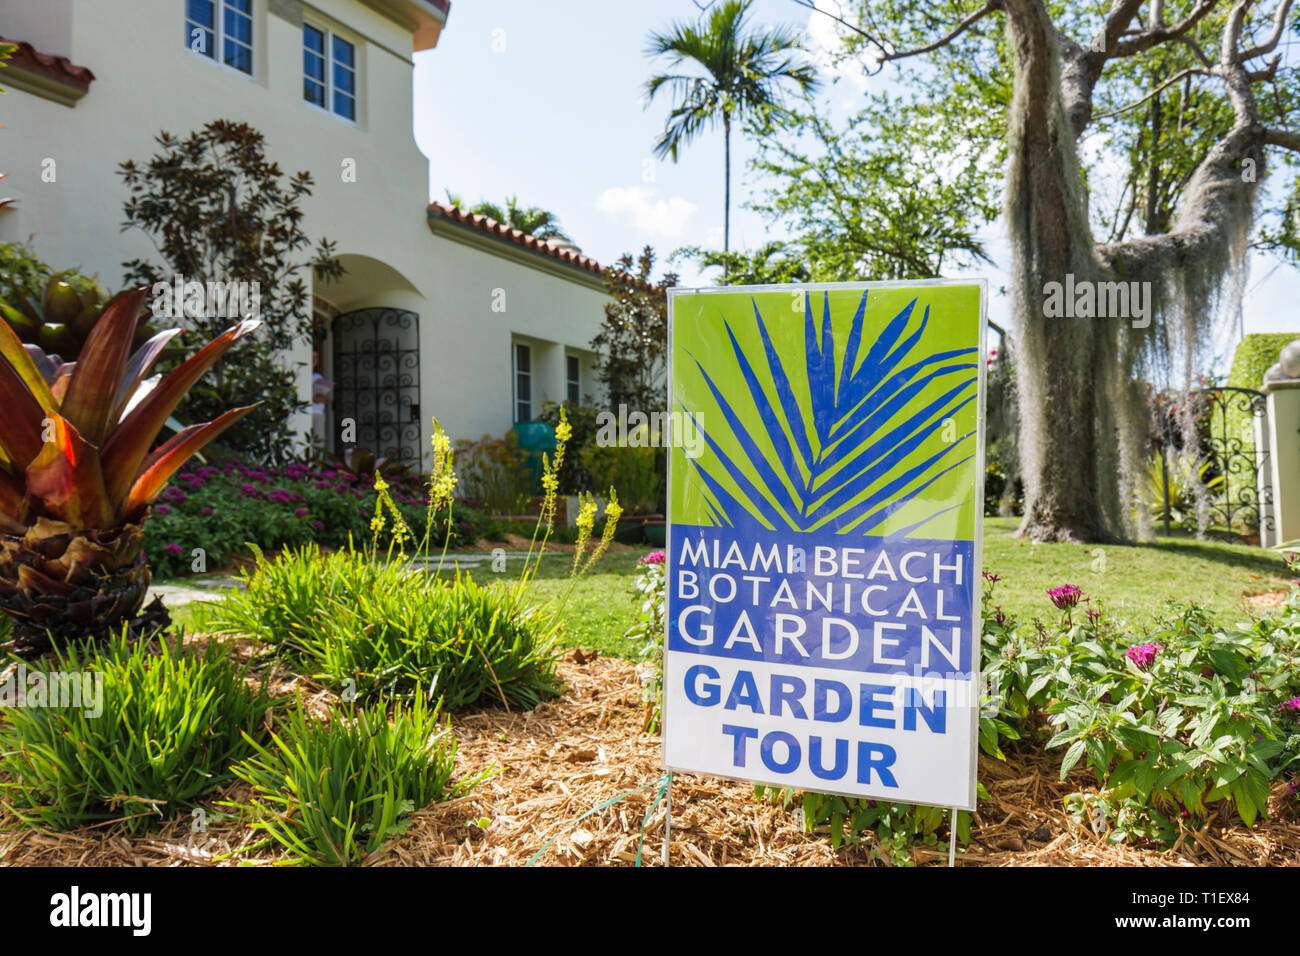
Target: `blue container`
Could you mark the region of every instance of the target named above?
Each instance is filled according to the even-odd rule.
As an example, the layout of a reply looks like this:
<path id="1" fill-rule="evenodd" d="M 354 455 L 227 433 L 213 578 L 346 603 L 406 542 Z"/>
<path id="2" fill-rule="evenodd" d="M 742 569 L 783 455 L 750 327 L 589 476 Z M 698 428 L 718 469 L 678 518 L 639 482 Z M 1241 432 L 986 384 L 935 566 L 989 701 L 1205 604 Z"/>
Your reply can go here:
<path id="1" fill-rule="evenodd" d="M 519 449 L 523 452 L 533 494 L 542 494 L 541 478 L 543 471 L 543 455 L 554 457 L 556 445 L 556 439 L 553 427 L 548 423 L 539 421 L 517 422 L 512 429 L 516 436 Z"/>

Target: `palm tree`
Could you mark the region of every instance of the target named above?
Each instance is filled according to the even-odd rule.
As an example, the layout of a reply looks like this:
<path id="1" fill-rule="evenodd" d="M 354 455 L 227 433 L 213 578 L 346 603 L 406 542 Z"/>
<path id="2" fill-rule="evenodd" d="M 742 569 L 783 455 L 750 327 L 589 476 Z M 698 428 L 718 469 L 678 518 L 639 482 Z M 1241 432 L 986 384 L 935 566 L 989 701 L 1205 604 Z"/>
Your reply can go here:
<path id="1" fill-rule="evenodd" d="M 570 238 L 562 232 L 558 215 L 538 207 L 522 207 L 515 196 L 508 197 L 504 208 L 485 200 L 470 208 L 462 197 L 447 190 L 448 201 L 453 205 L 477 215 L 482 215 L 520 230 L 541 240 Z"/>
<path id="2" fill-rule="evenodd" d="M 728 0 L 711 11 L 705 24 L 674 23 L 667 32 L 651 34 L 646 52 L 650 57 L 668 56 L 670 68 L 694 67 L 693 71 L 657 74 L 646 83 L 647 107 L 661 88 L 668 86 L 677 102 L 655 147 L 656 157 L 677 160 L 679 148 L 721 120 L 724 134 L 725 187 L 724 196 L 724 264 L 729 253 L 730 185 L 731 175 L 730 140 L 733 118 L 742 121 L 747 115 L 780 107 L 780 81 L 791 80 L 805 93 L 817 89 L 817 79 L 813 66 L 799 62 L 794 53 L 802 49 L 798 36 L 784 27 L 750 31 L 747 16 L 754 0 Z"/>

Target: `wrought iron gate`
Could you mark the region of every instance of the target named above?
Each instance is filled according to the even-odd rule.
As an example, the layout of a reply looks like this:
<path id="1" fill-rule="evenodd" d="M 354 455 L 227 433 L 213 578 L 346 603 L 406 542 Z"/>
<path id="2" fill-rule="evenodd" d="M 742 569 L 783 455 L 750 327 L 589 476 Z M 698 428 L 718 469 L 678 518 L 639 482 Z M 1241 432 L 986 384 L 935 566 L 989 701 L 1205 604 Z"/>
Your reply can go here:
<path id="1" fill-rule="evenodd" d="M 1229 386 L 1195 389 L 1190 395 L 1194 420 L 1200 424 L 1197 470 L 1206 491 L 1204 504 L 1195 510 L 1183 509 L 1178 519 L 1173 518 L 1174 508 L 1170 501 L 1170 447 L 1174 444 L 1167 435 L 1160 452 L 1161 466 L 1164 471 L 1165 504 L 1163 518 L 1164 532 L 1169 533 L 1171 521 L 1176 519 L 1186 530 L 1203 532 L 1210 530 L 1223 534 L 1257 534 L 1266 542 L 1274 526 L 1272 507 L 1273 492 L 1269 478 L 1268 430 L 1263 426 L 1267 408 L 1264 394 L 1251 389 Z"/>
<path id="2" fill-rule="evenodd" d="M 419 315 L 412 311 L 381 307 L 360 309 L 337 316 L 332 324 L 334 386 L 333 397 L 336 431 L 345 419 L 354 419 L 356 427 L 356 444 L 379 455 L 418 461 L 421 441 L 419 354 Z"/>

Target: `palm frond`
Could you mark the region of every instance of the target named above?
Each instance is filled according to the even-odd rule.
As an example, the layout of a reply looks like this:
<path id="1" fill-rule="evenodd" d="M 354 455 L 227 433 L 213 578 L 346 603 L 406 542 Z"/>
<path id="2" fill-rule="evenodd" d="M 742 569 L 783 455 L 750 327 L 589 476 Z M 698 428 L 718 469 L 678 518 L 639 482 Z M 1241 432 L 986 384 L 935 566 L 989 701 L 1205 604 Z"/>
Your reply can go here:
<path id="1" fill-rule="evenodd" d="M 702 379 L 723 421 L 705 427 L 695 418 L 709 453 L 691 465 L 711 496 L 708 512 L 730 526 L 753 518 L 771 529 L 879 534 L 888 519 L 946 475 L 973 460 L 976 435 L 973 430 L 936 446 L 936 434 L 977 397 L 978 372 L 977 347 L 946 349 L 930 353 L 919 347 L 931 319 L 929 306 L 915 319 L 916 298 L 901 309 L 869 344 L 863 335 L 868 292 L 857 301 L 844 345 L 837 347 L 830 295 L 824 292 L 819 317 L 810 294 L 804 296 L 802 369 L 787 368 L 756 300 L 751 297 L 754 328 L 762 348 L 748 355 L 731 323 L 722 321 L 726 342 L 714 354 L 726 357 L 707 366 L 702 359 L 683 353 Z M 718 384 L 722 377 L 744 384 L 727 390 Z M 763 431 L 753 429 L 755 419 L 764 423 Z M 952 509 L 946 505 L 931 518 Z"/>

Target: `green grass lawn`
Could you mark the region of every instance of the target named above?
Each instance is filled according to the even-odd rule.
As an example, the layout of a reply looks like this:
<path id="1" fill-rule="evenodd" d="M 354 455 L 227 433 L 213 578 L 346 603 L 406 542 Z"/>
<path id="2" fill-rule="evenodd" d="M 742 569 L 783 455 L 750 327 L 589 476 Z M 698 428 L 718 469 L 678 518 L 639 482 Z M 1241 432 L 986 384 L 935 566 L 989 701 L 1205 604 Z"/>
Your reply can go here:
<path id="1" fill-rule="evenodd" d="M 1172 601 L 1195 601 L 1207 607 L 1217 620 L 1226 623 L 1245 619 L 1250 613 L 1241 600 L 1246 595 L 1287 588 L 1289 581 L 1282 558 L 1264 549 L 1184 538 L 1161 538 L 1154 544 L 1134 546 L 1106 545 L 1038 544 L 1013 537 L 1019 519 L 988 518 L 984 523 L 984 568 L 1000 576 L 994 603 L 1022 621 L 1056 614 L 1044 591 L 1068 583 L 1078 585 L 1094 603 L 1103 602 L 1112 613 L 1125 618 L 1148 618 Z M 540 598 L 559 601 L 565 594 L 566 645 L 636 659 L 641 646 L 622 637 L 632 622 L 637 607 L 628 591 L 641 552 L 610 553 L 570 590 L 568 555 L 553 555 L 544 559 L 535 587 Z M 483 568 L 471 572 L 481 583 L 517 575 L 519 564 L 513 561 L 504 576 Z"/>
<path id="2" fill-rule="evenodd" d="M 1110 545 L 1036 544 L 1013 536 L 1019 519 L 986 518 L 984 524 L 984 569 L 1000 576 L 993 602 L 1020 620 L 1056 613 L 1044 591 L 1063 584 L 1076 584 L 1095 602 L 1102 601 L 1110 612 L 1122 617 L 1149 616 L 1172 601 L 1194 601 L 1205 606 L 1217 620 L 1225 623 L 1245 619 L 1248 613 L 1242 602 L 1243 596 L 1287 588 L 1290 580 L 1280 556 L 1264 549 L 1185 537 L 1160 538 L 1153 544 L 1132 546 Z"/>

